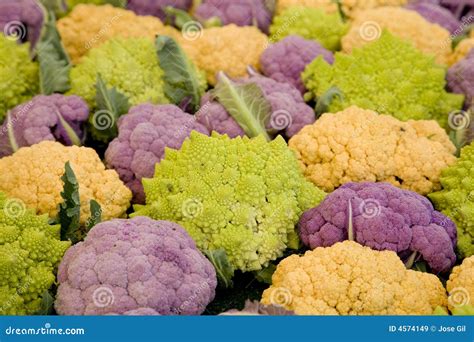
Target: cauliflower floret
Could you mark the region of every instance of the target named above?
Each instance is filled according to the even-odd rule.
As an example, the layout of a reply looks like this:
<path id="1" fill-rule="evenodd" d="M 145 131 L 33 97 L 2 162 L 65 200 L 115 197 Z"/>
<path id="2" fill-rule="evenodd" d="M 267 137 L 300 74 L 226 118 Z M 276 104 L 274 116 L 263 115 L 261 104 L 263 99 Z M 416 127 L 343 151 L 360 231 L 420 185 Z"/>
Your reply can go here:
<path id="1" fill-rule="evenodd" d="M 474 37 L 464 39 L 458 44 L 453 52 L 450 56 L 448 61 L 449 65 L 453 65 L 458 62 L 464 59 L 474 48 Z"/>
<path id="2" fill-rule="evenodd" d="M 164 219 L 179 223 L 187 230 L 201 250 L 208 251 L 224 249 L 232 267 L 244 271 L 258 270 L 268 265 L 270 261 L 280 257 L 288 246 L 296 247 L 298 242 L 295 230 L 295 225 L 301 213 L 323 200 L 324 193 L 305 180 L 298 167 L 296 159 L 280 136 L 269 143 L 262 136 L 252 139 L 239 137 L 234 139 L 214 133 L 211 138 L 196 132 L 192 132 L 189 139 L 184 142 L 179 151 L 166 149 L 165 158 L 156 166 L 154 178 L 142 180 L 146 196 L 146 206 L 135 206 L 135 212 L 132 216 L 149 216 L 156 219 Z"/>
<path id="3" fill-rule="evenodd" d="M 26 209 L 25 204 L 18 198 L 8 198 L 0 191 L 0 315 L 31 315 L 37 313 L 40 309 L 43 295 L 55 282 L 55 270 L 66 250 L 70 245 L 70 241 L 60 241 L 60 225 L 48 225 L 48 215 L 36 216 L 34 210 Z"/>
<path id="4" fill-rule="evenodd" d="M 8 195 L 22 200 L 26 206 L 35 210 L 39 214 L 47 214 L 53 218 L 57 216 L 58 206 L 63 200 L 60 194 L 63 189 L 63 184 L 61 177 L 65 171 L 65 163 L 69 160 L 78 181 L 81 209 L 80 222 L 85 223 L 90 214 L 90 208 L 89 203 L 92 198 L 101 205 L 103 220 L 124 216 L 129 205 L 132 195 L 129 189 L 122 183 L 114 170 L 106 170 L 96 152 L 90 148 L 74 146 L 65 146 L 57 142 L 44 141 L 29 147 L 23 147 L 11 156 L 0 159 L 0 191 L 4 191 Z"/>
<path id="5" fill-rule="evenodd" d="M 380 182 L 388 182 L 396 186 L 417 192 L 423 195 L 441 188 L 440 181 L 441 171 L 455 162 L 455 148 L 445 131 L 434 121 L 415 121 L 401 122 L 390 116 L 352 106 L 341 112 L 324 114 L 313 124 L 305 127 L 289 140 L 289 147 L 296 152 L 306 177 L 319 187 L 326 191 L 332 191 L 344 183 L 365 181 Z"/>
<path id="6" fill-rule="evenodd" d="M 425 54 L 435 57 L 438 64 L 447 64 L 448 58 L 451 53 L 451 45 L 450 32 L 437 24 L 430 23 L 415 11 L 397 7 L 382 7 L 380 8 L 372 9 L 359 12 L 351 23 L 351 27 L 349 31 L 342 39 L 342 50 L 347 53 L 351 53 L 354 49 L 376 40 L 380 37 L 384 29 L 400 39 L 408 41 Z"/>
<path id="7" fill-rule="evenodd" d="M 345 241 L 326 248 L 321 247 L 307 252 L 302 256 L 292 255 L 281 261 L 272 277 L 272 286 L 263 292 L 261 303 L 279 305 L 300 315 L 431 315 L 437 306 L 446 307 L 447 298 L 445 290 L 439 279 L 435 275 L 406 269 L 404 265 L 395 253 L 390 251 L 376 251 L 352 241 Z"/>
<path id="8" fill-rule="evenodd" d="M 75 245 L 67 251 L 59 267 L 58 274 L 59 285 L 55 307 L 60 315 L 96 315 L 113 314 L 136 315 L 200 315 L 214 296 L 217 283 L 215 270 L 210 262 L 198 250 L 195 243 L 182 227 L 175 223 L 164 221 L 155 221 L 145 217 L 139 217 L 129 220 L 114 220 L 96 225 L 89 232 L 84 241 Z"/>

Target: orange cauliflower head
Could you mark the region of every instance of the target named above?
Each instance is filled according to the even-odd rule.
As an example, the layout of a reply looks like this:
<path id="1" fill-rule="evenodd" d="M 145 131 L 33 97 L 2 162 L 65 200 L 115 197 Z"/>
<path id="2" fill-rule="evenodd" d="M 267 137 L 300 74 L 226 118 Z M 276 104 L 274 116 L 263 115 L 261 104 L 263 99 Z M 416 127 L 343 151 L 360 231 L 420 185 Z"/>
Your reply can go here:
<path id="1" fill-rule="evenodd" d="M 325 113 L 314 124 L 306 126 L 289 140 L 289 147 L 296 152 L 306 177 L 323 190 L 330 192 L 344 183 L 367 181 L 388 182 L 396 186 L 417 192 L 424 195 L 440 188 L 440 174 L 443 169 L 455 162 L 455 148 L 445 131 L 433 120 L 422 120 L 402 122 L 389 115 L 380 115 L 373 111 L 352 106 L 335 114 Z"/>
<path id="2" fill-rule="evenodd" d="M 451 273 L 446 285 L 448 293 L 449 293 L 448 302 L 449 309 L 452 311 L 466 306 L 470 306 L 474 307 L 474 256 L 464 259 L 461 265 L 454 267 Z"/>
<path id="3" fill-rule="evenodd" d="M 45 141 L 32 146 L 20 148 L 17 152 L 10 156 L 0 159 L 0 191 L 4 192 L 9 196 L 23 201 L 26 206 L 35 210 L 37 214 L 47 214 L 51 217 L 56 217 L 58 213 L 58 206 L 63 200 L 60 194 L 63 189 L 63 184 L 61 177 L 65 171 L 65 163 L 69 161 L 78 181 L 81 206 L 81 223 L 85 223 L 90 214 L 90 208 L 89 203 L 92 198 L 101 205 L 103 221 L 110 219 L 124 216 L 132 198 L 131 192 L 120 180 L 115 170 L 106 170 L 104 165 L 95 151 L 90 148 L 74 146 L 65 146 L 57 142 Z"/>
<path id="4" fill-rule="evenodd" d="M 452 65 L 456 63 L 465 58 L 468 54 L 474 47 L 474 35 L 472 34 L 471 33 L 471 38 L 463 39 L 456 47 L 453 52 L 450 56 L 448 62 L 449 65 Z M 474 33 L 474 29 L 472 32 Z"/>
<path id="5" fill-rule="evenodd" d="M 450 32 L 438 25 L 431 23 L 425 19 L 415 11 L 410 10 L 399 7 L 380 7 L 372 9 L 361 11 L 356 14 L 349 31 L 342 39 L 342 50 L 348 54 L 354 49 L 376 40 L 381 36 L 383 30 L 385 29 L 394 35 L 404 40 L 410 41 L 417 48 L 424 53 L 435 57 L 438 64 L 447 64 L 451 51 L 451 45 Z"/>
<path id="6" fill-rule="evenodd" d="M 445 308 L 447 300 L 446 293 L 440 281 L 435 275 L 406 269 L 404 264 L 393 251 L 376 251 L 352 241 L 345 241 L 326 248 L 320 247 L 301 256 L 291 255 L 279 263 L 273 276 L 271 287 L 264 291 L 261 302 L 266 305 L 270 304 L 282 306 L 300 315 L 431 315 L 437 306 Z"/>
<path id="7" fill-rule="evenodd" d="M 79 4 L 65 17 L 61 18 L 57 23 L 57 27 L 64 45 L 73 63 L 78 63 L 82 57 L 86 54 L 89 49 L 99 46 L 108 40 L 115 37 L 132 38 L 148 38 L 152 41 L 157 34 L 168 35 L 176 38 L 181 35 L 176 29 L 164 25 L 158 18 L 150 16 L 140 16 L 131 11 L 107 5 L 98 6 L 90 4 Z"/>

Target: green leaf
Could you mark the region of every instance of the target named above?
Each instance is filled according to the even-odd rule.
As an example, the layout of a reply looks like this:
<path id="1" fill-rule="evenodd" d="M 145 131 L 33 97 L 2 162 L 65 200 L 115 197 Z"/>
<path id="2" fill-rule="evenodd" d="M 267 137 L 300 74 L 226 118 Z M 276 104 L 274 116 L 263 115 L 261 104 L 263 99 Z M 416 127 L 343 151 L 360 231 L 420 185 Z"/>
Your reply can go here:
<path id="1" fill-rule="evenodd" d="M 248 136 L 252 138 L 262 134 L 268 141 L 272 139 L 266 129 L 266 124 L 271 115 L 271 106 L 265 98 L 261 89 L 254 83 L 250 83 L 243 85 L 236 84 L 229 79 L 223 72 L 219 72 L 218 77 L 218 82 L 216 86 L 212 91 L 212 94 L 234 119 L 240 126 Z"/>
<path id="2" fill-rule="evenodd" d="M 277 0 L 264 0 L 264 5 L 269 13 L 271 14 L 275 13 L 276 6 L 277 2 Z"/>
<path id="3" fill-rule="evenodd" d="M 65 165 L 65 172 L 61 178 L 64 184 L 61 196 L 64 201 L 60 204 L 58 218 L 59 216 L 59 222 L 61 226 L 61 240 L 70 240 L 73 244 L 81 240 L 82 236 L 80 226 L 80 208 L 79 185 L 68 160 Z"/>
<path id="4" fill-rule="evenodd" d="M 336 3 L 338 11 L 338 13 L 342 21 L 343 22 L 347 22 L 348 17 L 345 13 L 342 6 L 342 1 L 340 0 L 332 0 L 333 3 Z"/>
<path id="5" fill-rule="evenodd" d="M 353 226 L 353 215 L 351 199 L 349 199 L 348 202 L 348 228 L 347 226 L 348 234 L 348 240 L 351 241 L 355 241 L 355 234 Z"/>
<path id="6" fill-rule="evenodd" d="M 224 249 L 220 249 L 216 250 L 210 251 L 205 251 L 204 253 L 213 265 L 216 271 L 217 276 L 219 284 L 222 288 L 229 288 L 233 286 L 232 279 L 234 275 L 234 269 L 230 264 L 227 257 L 226 253 Z"/>
<path id="7" fill-rule="evenodd" d="M 61 39 L 56 27 L 56 19 L 54 14 L 51 10 L 48 14 L 48 21 L 45 23 L 43 35 L 39 43 L 38 43 L 36 51 L 39 64 L 39 77 L 41 94 L 48 95 L 55 93 L 64 93 L 70 89 L 70 83 L 69 74 L 71 67 L 71 62 L 61 41 Z"/>
<path id="8" fill-rule="evenodd" d="M 56 111 L 56 114 L 59 120 L 60 124 L 63 128 L 70 140 L 73 145 L 80 146 L 82 142 L 76 132 L 63 117 L 59 111 Z"/>
<path id="9" fill-rule="evenodd" d="M 53 314 L 54 310 L 53 305 L 54 307 L 54 300 L 53 296 L 48 292 L 50 291 L 45 291 L 42 295 L 41 303 L 40 304 L 40 308 L 36 313 L 36 315 L 44 315 L 44 316 Z"/>
<path id="10" fill-rule="evenodd" d="M 328 112 L 330 104 L 335 99 L 333 98 L 338 97 L 342 100 L 343 99 L 343 95 L 341 90 L 335 86 L 331 86 L 327 91 L 327 92 L 318 98 L 317 101 L 315 109 L 316 114 L 316 118 L 318 118 L 323 114 L 327 112 Z"/>
<path id="11" fill-rule="evenodd" d="M 96 201 L 92 199 L 91 201 L 90 199 L 90 211 L 91 215 L 87 221 L 86 226 L 86 232 L 87 232 L 97 224 L 101 222 L 102 216 L 101 218 L 102 210 L 100 204 Z"/>
<path id="12" fill-rule="evenodd" d="M 189 22 L 196 22 L 196 19 L 187 12 L 183 10 L 171 6 L 167 6 L 163 9 L 166 16 L 165 22 L 168 24 L 175 26 L 179 29 L 183 29 L 184 25 L 188 23 Z"/>
<path id="13" fill-rule="evenodd" d="M 7 134 L 8 138 L 9 144 L 13 152 L 16 152 L 19 148 L 19 146 L 15 136 L 15 132 L 13 126 L 14 126 L 14 122 L 12 120 L 11 115 L 11 111 L 8 111 L 6 115 Z"/>
<path id="14" fill-rule="evenodd" d="M 166 96 L 171 102 L 179 106 L 185 110 L 190 106 L 190 111 L 194 112 L 198 110 L 200 104 L 200 100 L 205 90 L 205 81 L 202 76 L 200 77 L 196 68 L 191 62 L 181 48 L 174 39 L 166 36 L 159 36 L 156 40 L 156 48 L 160 66 L 164 72 L 164 79 L 165 83 L 164 90 Z"/>
<path id="15" fill-rule="evenodd" d="M 414 266 L 411 268 L 414 270 L 422 272 L 429 273 L 427 265 L 425 261 L 420 261 L 422 260 L 415 262 Z"/>
<path id="16" fill-rule="evenodd" d="M 419 254 L 417 251 L 413 251 L 405 263 L 405 267 L 408 269 L 410 269 L 412 268 L 414 264 L 416 259 L 418 258 Z"/>
<path id="17" fill-rule="evenodd" d="M 91 125 L 90 129 L 92 135 L 95 139 L 107 143 L 118 135 L 117 121 L 120 116 L 127 113 L 130 107 L 128 97 L 121 93 L 114 87 L 108 89 L 105 82 L 102 78 L 100 74 L 97 74 L 96 89 L 96 112 L 90 117 L 89 121 Z"/>
<path id="18" fill-rule="evenodd" d="M 125 8 L 127 4 L 127 0 L 102 0 L 102 4 L 109 4 L 115 7 L 121 8 Z"/>
<path id="19" fill-rule="evenodd" d="M 65 0 L 40 0 L 40 2 L 48 12 L 53 12 L 59 15 L 61 15 L 67 12 L 67 5 Z"/>
<path id="20" fill-rule="evenodd" d="M 272 276 L 276 269 L 276 267 L 274 264 L 270 263 L 267 267 L 259 271 L 254 272 L 256 280 L 260 282 L 268 284 L 272 284 Z"/>

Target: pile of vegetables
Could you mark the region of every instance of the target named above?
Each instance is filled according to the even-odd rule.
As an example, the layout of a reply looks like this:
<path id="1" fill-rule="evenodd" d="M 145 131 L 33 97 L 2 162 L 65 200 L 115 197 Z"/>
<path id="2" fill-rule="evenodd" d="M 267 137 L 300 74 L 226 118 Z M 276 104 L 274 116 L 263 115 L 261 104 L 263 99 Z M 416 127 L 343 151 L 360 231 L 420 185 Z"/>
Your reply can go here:
<path id="1" fill-rule="evenodd" d="M 474 8 L 442 1 L 380 0 L 176 1 L 163 0 L 91 1 L 0 0 L 0 253 L 0 315 L 474 315 L 474 31 Z"/>

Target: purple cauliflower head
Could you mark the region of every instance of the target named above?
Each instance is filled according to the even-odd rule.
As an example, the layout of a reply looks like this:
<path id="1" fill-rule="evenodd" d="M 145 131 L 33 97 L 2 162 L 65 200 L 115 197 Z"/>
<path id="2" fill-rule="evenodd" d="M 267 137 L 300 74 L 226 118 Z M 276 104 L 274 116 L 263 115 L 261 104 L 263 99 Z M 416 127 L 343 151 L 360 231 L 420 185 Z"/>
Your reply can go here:
<path id="1" fill-rule="evenodd" d="M 450 67 L 447 73 L 447 83 L 448 87 L 452 92 L 466 95 L 465 96 L 465 107 L 466 109 L 470 108 L 474 106 L 474 49 L 472 49 L 466 57 Z"/>
<path id="2" fill-rule="evenodd" d="M 40 5 L 39 1 L 31 0 L 0 0 L 0 28 L 4 34 L 20 42 L 29 41 L 31 50 L 33 50 L 36 44 L 40 38 L 43 25 L 45 18 L 45 13 L 44 8 Z"/>
<path id="3" fill-rule="evenodd" d="M 124 314 L 135 315 L 156 313 L 162 315 L 200 315 L 214 297 L 217 281 L 214 267 L 196 247 L 195 243 L 185 230 L 176 223 L 165 221 L 156 221 L 146 217 L 136 217 L 132 219 L 116 219 L 100 223 L 91 229 L 84 241 L 73 246 L 66 253 L 58 269 L 58 278 L 59 286 L 55 304 L 56 311 L 61 315 L 89 315 Z"/>
<path id="4" fill-rule="evenodd" d="M 150 15 L 155 16 L 163 20 L 167 17 L 163 9 L 169 6 L 186 11 L 188 11 L 191 7 L 194 0 L 128 0 L 127 4 L 127 8 L 133 11 L 139 15 Z"/>
<path id="5" fill-rule="evenodd" d="M 417 12 L 428 21 L 439 25 L 443 27 L 452 33 L 460 29 L 461 24 L 459 20 L 454 16 L 452 12 L 434 3 L 424 2 L 419 2 L 417 3 L 411 3 L 406 6 L 407 9 L 413 10 Z"/>
<path id="6" fill-rule="evenodd" d="M 234 24 L 241 26 L 252 26 L 257 25 L 260 30 L 267 33 L 272 19 L 272 13 L 266 5 L 264 0 L 236 0 L 232 1 L 212 0 L 205 0 L 196 8 L 195 15 L 199 20 L 204 21 L 214 17 L 216 17 L 221 21 L 223 25 Z"/>
<path id="7" fill-rule="evenodd" d="M 21 147 L 33 145 L 45 140 L 54 141 L 58 141 L 66 145 L 80 145 L 84 137 L 84 127 L 89 115 L 89 109 L 87 104 L 81 97 L 73 95 L 68 96 L 57 94 L 47 96 L 43 95 L 39 95 L 27 102 L 17 106 L 7 113 L 6 118 L 2 125 L 0 132 L 0 157 L 10 155 Z"/>
<path id="8" fill-rule="evenodd" d="M 296 35 L 291 35 L 278 42 L 270 45 L 263 53 L 260 58 L 260 63 L 261 69 L 264 75 L 273 79 L 279 82 L 284 82 L 289 83 L 296 87 L 302 94 L 306 91 L 301 77 L 301 74 L 307 65 L 317 57 L 321 55 L 328 63 L 332 64 L 334 60 L 333 54 L 328 50 L 323 47 L 317 42 L 312 40 L 308 40 Z"/>
<path id="9" fill-rule="evenodd" d="M 276 81 L 270 78 L 259 75 L 254 75 L 248 78 L 235 81 L 238 85 L 254 83 L 261 89 L 264 96 L 270 105 L 272 113 L 268 121 L 267 126 L 268 130 L 284 132 L 289 139 L 305 126 L 315 122 L 315 114 L 312 108 L 305 103 L 303 98 L 299 91 L 290 84 Z M 210 131 L 215 131 L 221 134 L 226 134 L 231 138 L 245 135 L 244 131 L 221 104 L 213 100 L 213 96 L 208 92 L 202 97 L 200 110 L 196 113 L 197 121 L 205 126 Z"/>
<path id="10" fill-rule="evenodd" d="M 141 178 L 151 178 L 154 174 L 155 164 L 160 162 L 164 155 L 165 148 L 179 149 L 184 140 L 189 136 L 191 131 L 195 130 L 208 136 L 209 131 L 202 125 L 196 121 L 195 117 L 182 111 L 179 107 L 172 105 L 141 104 L 131 108 L 128 113 L 118 119 L 118 136 L 109 145 L 105 153 L 105 159 L 107 166 L 116 170 L 122 181 L 132 190 L 134 203 L 144 203 L 145 198 Z"/>
<path id="11" fill-rule="evenodd" d="M 298 224 L 299 235 L 304 244 L 312 249 L 319 247 L 326 247 L 347 239 L 353 239 L 359 243 L 376 250 L 390 250 L 396 252 L 405 262 L 410 263 L 419 259 L 424 260 L 434 272 L 446 272 L 454 265 L 456 258 L 454 250 L 457 238 L 455 224 L 445 215 L 435 210 L 428 199 L 414 192 L 401 189 L 387 183 L 376 183 L 364 182 L 345 184 L 326 197 L 320 205 L 303 213 Z"/>

